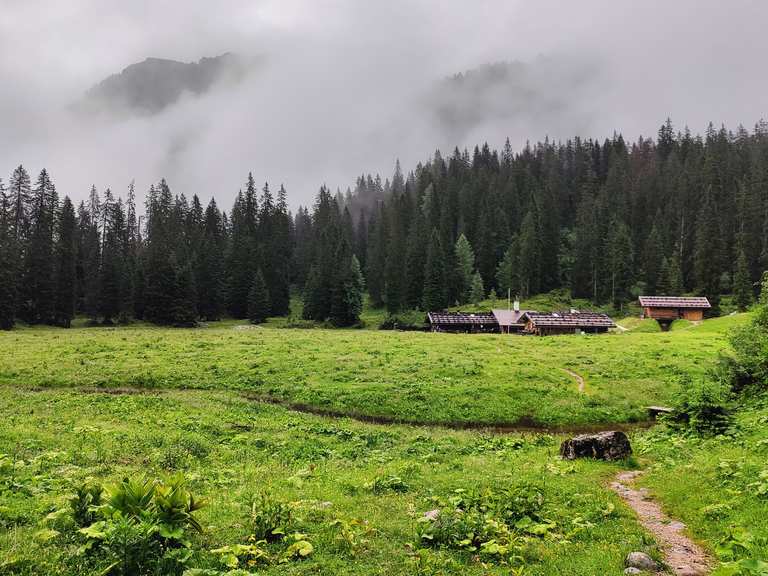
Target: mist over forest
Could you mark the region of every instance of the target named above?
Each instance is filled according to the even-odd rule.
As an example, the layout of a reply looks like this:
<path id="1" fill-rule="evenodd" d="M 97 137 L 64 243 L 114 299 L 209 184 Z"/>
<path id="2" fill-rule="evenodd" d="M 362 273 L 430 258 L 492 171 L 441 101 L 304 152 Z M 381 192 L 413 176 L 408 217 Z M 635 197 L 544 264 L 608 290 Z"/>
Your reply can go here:
<path id="1" fill-rule="evenodd" d="M 364 5 L 350 0 L 224 1 L 213 16 L 203 1 L 187 2 L 182 11 L 157 3 L 80 0 L 52 6 L 47 1 L 6 1 L 0 25 L 0 116 L 0 174 L 7 175 L 19 164 L 46 168 L 55 175 L 59 191 L 78 201 L 88 197 L 91 185 L 124 193 L 135 180 L 140 201 L 150 184 L 164 177 L 186 195 L 213 196 L 229 205 L 242 185 L 242 175 L 252 171 L 258 179 L 286 185 L 293 208 L 310 202 L 321 185 L 345 191 L 361 173 L 391 175 L 397 158 L 407 170 L 438 148 L 445 153 L 485 142 L 499 149 L 508 137 L 515 151 L 528 141 L 561 140 L 577 136 L 602 140 L 619 130 L 627 139 L 654 135 L 662 119 L 671 117 L 677 127 L 701 131 L 708 125 L 748 126 L 763 116 L 764 75 L 750 73 L 750 60 L 765 52 L 760 24 L 766 9 L 758 2 L 727 6 L 714 2 L 578 4 L 574 5 L 481 1 L 470 10 L 456 0 L 436 6 L 426 1 Z M 740 32 L 721 42 L 724 18 L 738 24 Z"/>

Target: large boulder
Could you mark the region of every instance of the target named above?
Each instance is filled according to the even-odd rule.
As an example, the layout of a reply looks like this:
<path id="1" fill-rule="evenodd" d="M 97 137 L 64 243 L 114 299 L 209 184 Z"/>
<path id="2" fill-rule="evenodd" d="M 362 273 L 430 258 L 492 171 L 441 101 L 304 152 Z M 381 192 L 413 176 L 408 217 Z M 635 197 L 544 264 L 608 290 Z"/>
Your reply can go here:
<path id="1" fill-rule="evenodd" d="M 583 434 L 563 442 L 560 449 L 560 455 L 567 460 L 572 460 L 578 458 L 592 458 L 606 460 L 618 460 L 627 458 L 633 453 L 627 435 L 620 431 L 608 431 L 592 434 Z"/>

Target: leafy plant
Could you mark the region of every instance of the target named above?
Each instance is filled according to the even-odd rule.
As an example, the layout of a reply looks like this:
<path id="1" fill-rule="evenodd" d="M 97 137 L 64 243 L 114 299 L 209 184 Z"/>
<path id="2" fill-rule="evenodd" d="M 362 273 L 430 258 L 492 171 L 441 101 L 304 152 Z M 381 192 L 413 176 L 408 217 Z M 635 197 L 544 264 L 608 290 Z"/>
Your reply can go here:
<path id="1" fill-rule="evenodd" d="M 88 526 L 96 521 L 98 513 L 98 509 L 102 502 L 102 497 L 104 490 L 100 484 L 90 483 L 85 483 L 76 487 L 74 495 L 69 499 L 69 503 L 72 517 L 77 526 L 82 527 Z"/>
<path id="2" fill-rule="evenodd" d="M 335 533 L 334 540 L 338 544 L 340 549 L 347 553 L 356 552 L 367 547 L 370 542 L 369 538 L 376 533 L 376 530 L 365 521 L 356 518 L 350 519 L 336 518 L 329 525 Z"/>
<path id="3" fill-rule="evenodd" d="M 392 492 L 403 493 L 407 492 L 411 488 L 403 479 L 398 476 L 391 476 L 387 477 L 377 476 L 372 480 L 364 484 L 362 488 L 375 494 L 382 494 L 386 492 Z"/>
<path id="4" fill-rule="evenodd" d="M 268 563 L 270 560 L 270 555 L 264 547 L 267 543 L 264 539 L 247 544 L 238 544 L 225 546 L 217 549 L 211 550 L 212 554 L 218 555 L 221 563 L 229 568 L 235 569 L 242 565 L 248 567 L 252 567 L 260 563 Z"/>
<path id="5" fill-rule="evenodd" d="M 286 535 L 292 524 L 292 511 L 290 505 L 274 498 L 268 492 L 261 492 L 251 505 L 251 518 L 252 532 L 255 539 L 268 541 L 268 542 L 280 540 Z"/>

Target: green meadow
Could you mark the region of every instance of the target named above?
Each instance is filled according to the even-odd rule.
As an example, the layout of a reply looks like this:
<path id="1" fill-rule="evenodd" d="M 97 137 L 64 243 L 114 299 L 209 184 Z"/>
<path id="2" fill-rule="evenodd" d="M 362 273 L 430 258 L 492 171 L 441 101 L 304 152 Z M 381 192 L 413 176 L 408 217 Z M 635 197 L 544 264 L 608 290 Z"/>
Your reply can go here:
<path id="1" fill-rule="evenodd" d="M 194 576 L 264 574 L 479 575 L 622 574 L 625 554 L 638 549 L 661 559 L 656 543 L 607 485 L 621 469 L 640 467 L 648 471 L 641 481 L 673 516 L 687 522 L 689 534 L 713 554 L 733 554 L 735 558 L 766 558 L 768 503 L 768 406 L 756 400 L 743 410 L 727 436 L 696 438 L 660 425 L 630 432 L 636 455 L 626 462 L 561 461 L 557 451 L 569 428 L 644 422 L 648 405 L 670 403 L 683 373 L 701 377 L 727 345 L 728 330 L 747 321 L 749 315 L 735 315 L 658 333 L 647 323 L 627 320 L 626 330 L 602 336 L 529 337 L 257 327 L 226 321 L 195 329 L 165 329 L 140 325 L 112 328 L 24 328 L 0 335 L 0 575 L 184 574 Z M 171 483 L 182 476 L 185 489 L 205 504 L 193 513 L 200 528 L 171 533 L 161 551 L 143 549 L 134 525 L 95 529 L 81 518 L 88 512 L 76 495 L 85 486 L 102 486 L 112 496 L 124 478 Z M 493 427 L 521 424 L 528 429 L 501 433 Z M 579 374 L 585 381 L 584 391 L 566 370 Z M 335 416 L 303 413 L 297 407 Z M 388 423 L 361 422 L 375 417 Z"/>

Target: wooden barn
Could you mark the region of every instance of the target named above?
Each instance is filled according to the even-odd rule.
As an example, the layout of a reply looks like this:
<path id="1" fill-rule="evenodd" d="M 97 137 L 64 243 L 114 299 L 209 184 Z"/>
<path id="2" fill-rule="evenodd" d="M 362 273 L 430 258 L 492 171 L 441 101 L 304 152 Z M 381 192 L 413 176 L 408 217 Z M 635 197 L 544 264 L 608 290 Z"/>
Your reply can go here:
<path id="1" fill-rule="evenodd" d="M 659 296 L 640 296 L 639 301 L 643 311 L 642 314 L 643 318 L 651 318 L 655 319 L 664 327 L 668 327 L 671 322 L 678 319 L 684 319 L 692 321 L 700 321 L 704 319 L 704 311 L 712 307 L 706 297 L 681 297 Z"/>
<path id="2" fill-rule="evenodd" d="M 543 336 L 548 335 L 590 333 L 603 333 L 616 326 L 613 320 L 605 314 L 599 313 L 570 311 L 572 312 L 554 312 L 550 313 L 526 312 L 522 319 L 525 323 L 525 333 Z"/>
<path id="3" fill-rule="evenodd" d="M 431 331 L 436 332 L 479 333 L 492 333 L 499 332 L 499 325 L 494 315 L 489 312 L 476 313 L 456 312 L 428 312 L 428 319 Z"/>

